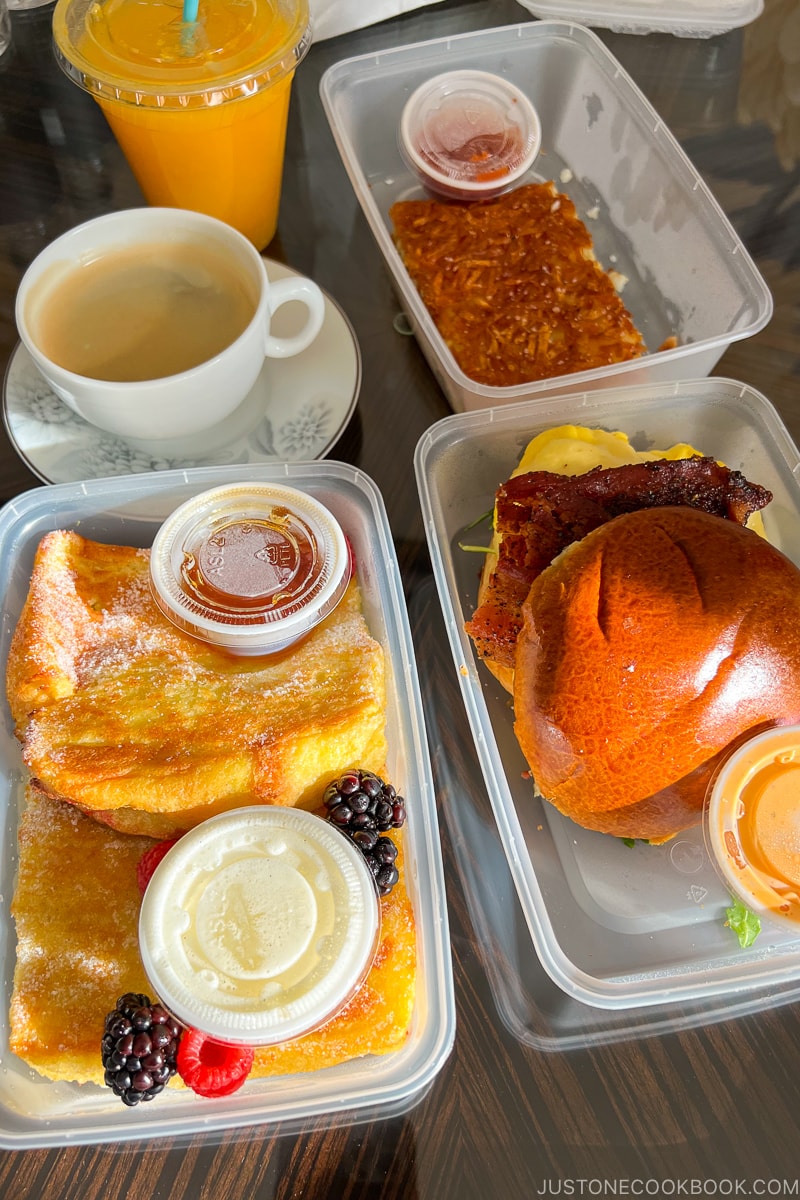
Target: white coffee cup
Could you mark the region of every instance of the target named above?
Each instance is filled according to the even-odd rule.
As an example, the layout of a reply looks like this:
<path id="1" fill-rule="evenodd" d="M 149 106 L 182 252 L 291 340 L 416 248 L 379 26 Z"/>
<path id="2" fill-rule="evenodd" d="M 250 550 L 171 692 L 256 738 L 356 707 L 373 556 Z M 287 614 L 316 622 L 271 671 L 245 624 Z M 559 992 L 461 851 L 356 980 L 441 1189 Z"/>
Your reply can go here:
<path id="1" fill-rule="evenodd" d="M 65 404 L 90 423 L 114 434 L 139 439 L 177 438 L 211 428 L 235 410 L 252 388 L 267 357 L 290 357 L 308 348 L 322 326 L 325 308 L 324 295 L 313 281 L 298 276 L 271 283 L 262 257 L 242 234 L 215 218 L 188 210 L 144 207 L 107 214 L 71 229 L 44 249 L 30 265 L 18 288 L 15 315 L 20 338 L 46 381 Z M 164 244 L 198 246 L 198 255 L 209 252 L 225 260 L 251 294 L 256 308 L 244 331 L 218 353 L 189 369 L 139 381 L 108 381 L 71 371 L 53 361 L 41 348 L 41 316 L 54 292 L 86 264 L 126 253 Z M 293 337 L 278 337 L 269 332 L 274 311 L 289 301 L 300 301 L 307 309 L 306 323 Z"/>

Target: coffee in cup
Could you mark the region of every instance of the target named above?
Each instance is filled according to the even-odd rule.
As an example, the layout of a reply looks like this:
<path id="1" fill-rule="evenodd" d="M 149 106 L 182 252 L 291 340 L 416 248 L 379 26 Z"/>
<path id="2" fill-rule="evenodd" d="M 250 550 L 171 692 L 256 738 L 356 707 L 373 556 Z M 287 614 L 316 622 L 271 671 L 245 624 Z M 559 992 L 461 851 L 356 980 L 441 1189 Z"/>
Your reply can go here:
<path id="1" fill-rule="evenodd" d="M 246 238 L 219 220 L 197 213 L 173 209 L 142 208 L 110 214 L 76 227 L 51 244 L 31 264 L 18 289 L 16 315 L 20 337 L 44 378 L 69 407 L 93 424 L 113 433 L 136 438 L 175 438 L 209 428 L 233 412 L 252 388 L 266 356 L 287 357 L 307 348 L 321 327 L 325 300 L 315 284 L 301 276 L 270 283 L 263 260 Z M 307 321 L 296 336 L 281 339 L 269 334 L 270 319 L 277 307 L 297 299 L 307 308 Z"/>

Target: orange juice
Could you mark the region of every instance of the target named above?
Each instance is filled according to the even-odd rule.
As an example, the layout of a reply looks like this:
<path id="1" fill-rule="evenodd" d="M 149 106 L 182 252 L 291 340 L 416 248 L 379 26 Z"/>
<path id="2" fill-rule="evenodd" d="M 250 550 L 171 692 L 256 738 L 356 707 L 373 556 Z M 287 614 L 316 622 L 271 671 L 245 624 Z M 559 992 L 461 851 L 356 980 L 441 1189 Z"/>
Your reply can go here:
<path id="1" fill-rule="evenodd" d="M 193 209 L 226 220 L 262 250 L 273 237 L 277 224 L 290 89 L 294 70 L 311 42 L 307 0 L 201 0 L 196 22 L 183 23 L 181 0 L 58 0 L 52 21 L 57 55 L 65 72 L 99 102 L 149 204 Z"/>

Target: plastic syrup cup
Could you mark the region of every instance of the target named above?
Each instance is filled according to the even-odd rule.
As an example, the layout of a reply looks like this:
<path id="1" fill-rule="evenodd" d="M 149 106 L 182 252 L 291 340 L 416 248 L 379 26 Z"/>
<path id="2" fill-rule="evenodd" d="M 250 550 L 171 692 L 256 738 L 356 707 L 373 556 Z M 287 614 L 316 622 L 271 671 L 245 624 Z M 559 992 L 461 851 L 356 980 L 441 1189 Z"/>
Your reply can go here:
<path id="1" fill-rule="evenodd" d="M 526 95 L 502 76 L 476 70 L 458 70 L 435 76 L 416 89 L 403 107 L 398 134 L 401 153 L 409 166 L 428 189 L 446 197 L 461 200 L 487 199 L 504 193 L 529 170 L 539 152 L 542 132 L 538 114 Z"/>
<path id="2" fill-rule="evenodd" d="M 149 204 L 187 208 L 213 215 L 238 229 L 261 251 L 273 237 L 277 224 L 291 83 L 294 71 L 311 44 L 308 0 L 252 0 L 247 4 L 226 0 L 201 5 L 197 22 L 183 23 L 181 0 L 58 0 L 52 21 L 56 56 L 65 73 L 98 101 Z"/>
<path id="3" fill-rule="evenodd" d="M 352 575 L 352 558 L 345 535 L 333 514 L 310 494 L 280 484 L 242 483 L 221 486 L 199 494 L 176 509 L 161 526 L 153 542 L 150 558 L 150 582 L 156 604 L 167 618 L 186 633 L 237 655 L 262 655 L 285 650 L 331 613 L 342 598 Z"/>
<path id="4" fill-rule="evenodd" d="M 749 909 L 800 934 L 800 725 L 774 727 L 742 743 L 722 764 L 711 785 L 704 818 L 704 831 L 709 854 L 727 888 Z"/>
<path id="5" fill-rule="evenodd" d="M 333 824 L 305 810 L 257 805 L 213 817 L 182 836 L 157 867 L 147 887 L 140 910 L 139 943 L 144 970 L 157 997 L 181 1022 L 219 1041 L 256 1046 L 290 1040 L 321 1026 L 339 1012 L 362 984 L 372 965 L 380 934 L 380 909 L 377 888 L 361 851 Z"/>

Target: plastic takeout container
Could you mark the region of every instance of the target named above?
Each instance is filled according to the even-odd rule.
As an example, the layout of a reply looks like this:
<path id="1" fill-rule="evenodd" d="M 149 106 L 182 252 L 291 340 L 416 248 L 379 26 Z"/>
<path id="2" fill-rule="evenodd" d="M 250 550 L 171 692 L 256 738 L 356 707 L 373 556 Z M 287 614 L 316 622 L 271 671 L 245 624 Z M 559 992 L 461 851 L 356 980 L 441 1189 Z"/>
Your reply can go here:
<path id="1" fill-rule="evenodd" d="M 800 725 L 769 728 L 738 746 L 720 767 L 710 789 L 704 819 L 707 848 L 725 886 L 750 910 L 800 939 Z"/>
<path id="2" fill-rule="evenodd" d="M 150 561 L 150 578 L 155 601 L 165 616 L 186 633 L 236 654 L 255 655 L 284 651 L 328 616 L 343 597 L 351 577 L 352 561 L 343 530 L 329 510 L 312 496 L 282 484 L 245 483 L 221 485 L 188 500 L 166 519 L 154 539 Z"/>
<path id="3" fill-rule="evenodd" d="M 541 129 L 537 113 L 524 92 L 500 76 L 481 71 L 465 70 L 445 73 L 424 82 L 409 98 L 403 109 L 398 133 L 401 154 L 421 183 L 431 191 L 449 198 L 464 201 L 492 198 L 507 190 L 532 167 L 541 145 Z"/>
<path id="4" fill-rule="evenodd" d="M 578 0 L 574 4 L 568 0 L 518 0 L 522 6 L 541 19 L 571 20 L 583 25 L 610 29 L 616 32 L 640 34 L 663 32 L 685 37 L 705 38 L 718 35 L 751 22 L 763 11 L 763 0 L 673 0 L 667 5 L 654 0 Z"/>
<path id="5" fill-rule="evenodd" d="M 544 429 L 567 423 L 625 431 L 638 450 L 686 441 L 770 489 L 775 497 L 762 514 L 768 537 L 795 562 L 800 563 L 800 455 L 773 407 L 759 392 L 733 380 L 713 379 L 594 392 L 452 416 L 433 425 L 420 439 L 414 462 L 435 577 L 462 695 L 500 835 L 531 937 L 545 971 L 570 997 L 595 1007 L 615 1010 L 736 994 L 800 979 L 800 940 L 779 930 L 765 932 L 745 951 L 725 922 L 731 900 L 706 852 L 701 825 L 661 845 L 635 844 L 580 828 L 534 794 L 525 760 L 515 738 L 508 695 L 478 660 L 463 625 L 474 612 L 480 567 L 477 555 L 462 549 L 458 543 L 479 544 L 482 526 L 468 527 L 491 509 L 497 487 L 511 474 L 529 440 Z"/>
<path id="6" fill-rule="evenodd" d="M 7 1019 L 0 1023 L 0 1147 L 15 1148 L 156 1138 L 281 1122 L 282 1130 L 300 1127 L 308 1118 L 323 1116 L 333 1123 L 400 1114 L 420 1100 L 448 1056 L 454 1038 L 455 1014 L 444 880 L 434 794 L 416 666 L 397 561 L 383 501 L 374 483 L 361 470 L 327 459 L 319 463 L 199 468 L 36 488 L 10 501 L 0 513 L 0 589 L 4 613 L 0 639 L 0 661 L 6 661 L 10 640 L 27 593 L 35 550 L 42 535 L 56 528 L 71 528 L 96 541 L 147 547 L 167 515 L 195 495 L 219 485 L 240 482 L 281 483 L 308 492 L 331 510 L 352 543 L 368 627 L 385 652 L 387 671 L 387 775 L 406 799 L 408 817 L 404 830 L 404 876 L 415 913 L 417 942 L 417 994 L 410 1036 L 401 1048 L 383 1056 L 354 1059 L 319 1072 L 250 1080 L 233 1097 L 205 1100 L 186 1090 L 169 1087 L 153 1103 L 130 1111 L 106 1088 L 51 1082 L 37 1075 L 9 1052 Z M 14 923 L 10 914 L 16 859 L 16 830 L 27 778 L 9 713 L 5 705 L 0 728 L 0 869 L 4 883 L 0 903 L 0 1009 L 8 1014 L 15 961 Z"/>
<path id="7" fill-rule="evenodd" d="M 344 164 L 424 355 L 455 411 L 484 408 L 535 397 L 544 399 L 582 389 L 690 379 L 709 373 L 729 344 L 758 332 L 771 317 L 772 301 L 768 288 L 707 186 L 650 104 L 595 34 L 571 23 L 535 22 L 441 39 L 345 60 L 328 69 L 321 80 L 321 98 Z M 414 90 L 435 74 L 464 68 L 498 73 L 525 92 L 540 115 L 543 143 L 533 168 L 519 182 L 550 180 L 571 198 L 589 230 L 601 265 L 627 279 L 621 296 L 651 353 L 639 359 L 504 389 L 477 384 L 461 371 L 423 304 L 394 245 L 389 211 L 394 202 L 426 194 L 399 154 L 396 131 L 404 105 Z M 656 352 L 674 334 L 677 347 Z"/>

